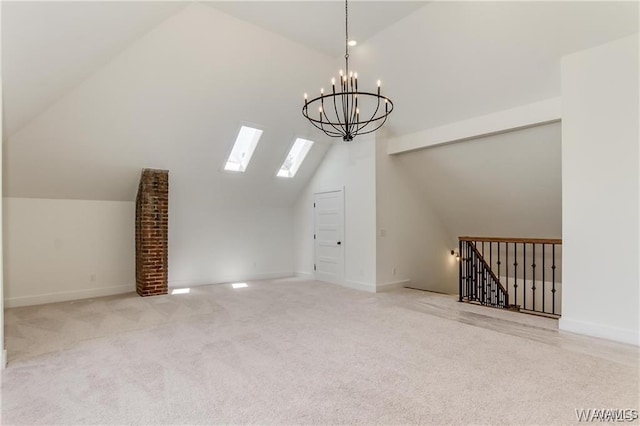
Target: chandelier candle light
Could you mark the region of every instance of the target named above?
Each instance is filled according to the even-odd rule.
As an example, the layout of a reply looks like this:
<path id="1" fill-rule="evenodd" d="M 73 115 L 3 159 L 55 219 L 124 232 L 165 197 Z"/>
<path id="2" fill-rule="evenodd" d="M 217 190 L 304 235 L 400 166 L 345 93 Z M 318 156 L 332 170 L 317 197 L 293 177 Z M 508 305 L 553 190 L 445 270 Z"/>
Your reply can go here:
<path id="1" fill-rule="evenodd" d="M 349 47 L 350 43 L 348 35 L 348 0 L 345 0 L 345 71 L 340 70 L 338 91 L 336 91 L 336 78 L 331 79 L 332 88 L 330 93 L 325 94 L 323 87 L 320 91 L 320 96 L 309 100 L 305 92 L 304 97 L 304 105 L 301 113 L 317 128 L 321 130 L 330 137 L 342 137 L 344 142 L 352 141 L 356 136 L 371 133 L 379 129 L 386 121 L 393 108 L 393 102 L 388 98 L 381 95 L 381 81 L 377 80 L 377 93 L 358 91 L 358 74 L 349 70 Z"/>

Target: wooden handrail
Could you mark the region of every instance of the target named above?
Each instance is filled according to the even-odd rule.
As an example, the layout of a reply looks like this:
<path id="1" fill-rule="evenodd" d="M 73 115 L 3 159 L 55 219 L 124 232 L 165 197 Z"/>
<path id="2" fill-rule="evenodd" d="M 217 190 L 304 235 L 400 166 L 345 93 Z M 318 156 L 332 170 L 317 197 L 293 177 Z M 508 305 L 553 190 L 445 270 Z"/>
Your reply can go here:
<path id="1" fill-rule="evenodd" d="M 562 244 L 562 239 L 552 239 L 530 238 L 516 238 L 494 237 L 480 237 L 462 236 L 457 237 L 460 241 L 479 242 L 494 242 L 517 243 L 547 244 Z"/>

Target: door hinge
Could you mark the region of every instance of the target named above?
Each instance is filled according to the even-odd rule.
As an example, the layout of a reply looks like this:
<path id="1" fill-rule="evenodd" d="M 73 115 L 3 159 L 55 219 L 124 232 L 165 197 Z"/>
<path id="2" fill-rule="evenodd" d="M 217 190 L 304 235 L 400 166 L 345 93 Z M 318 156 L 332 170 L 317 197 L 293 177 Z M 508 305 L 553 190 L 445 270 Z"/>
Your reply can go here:
<path id="1" fill-rule="evenodd" d="M 314 271 L 316 271 L 316 264 L 314 264 Z"/>
<path id="2" fill-rule="evenodd" d="M 314 209 L 316 207 L 316 203 L 314 201 L 313 205 Z"/>
<path id="3" fill-rule="evenodd" d="M 315 241 L 316 238 L 316 234 L 315 233 L 313 237 Z"/>

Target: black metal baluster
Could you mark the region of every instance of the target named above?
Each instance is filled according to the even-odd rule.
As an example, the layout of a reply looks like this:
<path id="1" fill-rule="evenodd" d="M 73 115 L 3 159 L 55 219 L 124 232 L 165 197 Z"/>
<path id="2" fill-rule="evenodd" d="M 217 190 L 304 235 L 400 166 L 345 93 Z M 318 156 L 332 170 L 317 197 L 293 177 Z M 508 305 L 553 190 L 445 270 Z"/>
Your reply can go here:
<path id="1" fill-rule="evenodd" d="M 471 249 L 471 242 L 467 240 L 467 256 L 469 260 L 467 262 L 468 267 L 467 276 L 467 300 L 471 300 L 471 295 L 473 291 L 471 286 L 473 285 L 473 261 Z"/>
<path id="2" fill-rule="evenodd" d="M 505 242 L 505 262 L 506 274 L 505 272 L 506 278 L 506 282 L 507 290 L 509 287 L 509 277 L 508 268 L 509 264 L 508 251 L 509 249 L 508 244 L 509 243 Z M 515 294 L 515 290 L 514 288 L 514 292 Z"/>
<path id="3" fill-rule="evenodd" d="M 546 293 L 545 284 L 545 252 L 546 244 L 543 244 L 542 247 L 542 311 L 546 313 L 545 296 L 545 291 Z"/>
<path id="4" fill-rule="evenodd" d="M 492 250 L 493 242 L 490 242 L 489 244 L 490 262 L 489 261 L 490 269 L 494 268 L 493 267 L 492 256 Z"/>
<path id="5" fill-rule="evenodd" d="M 460 258 L 458 259 L 459 263 L 459 302 L 462 302 L 463 296 L 463 259 Z M 462 254 L 462 241 L 459 240 L 459 241 L 458 253 L 460 257 Z"/>
<path id="6" fill-rule="evenodd" d="M 514 243 L 514 294 L 515 292 L 514 299 L 514 305 L 517 305 L 517 287 L 518 289 L 517 280 L 517 264 L 518 266 L 517 259 L 517 243 Z"/>
<path id="7" fill-rule="evenodd" d="M 488 277 L 489 278 L 490 292 L 490 302 L 492 306 L 495 306 L 496 286 L 495 282 L 490 274 Z"/>
<path id="8" fill-rule="evenodd" d="M 470 264 L 469 246 L 467 241 L 466 240 L 464 244 L 465 250 L 465 269 L 466 273 L 465 278 L 465 296 L 469 301 L 469 278 Z"/>
<path id="9" fill-rule="evenodd" d="M 526 243 L 523 243 L 523 295 L 523 309 L 527 309 L 526 298 L 527 287 L 526 286 L 526 264 L 527 266 L 526 259 Z"/>
<path id="10" fill-rule="evenodd" d="M 536 292 L 535 274 L 536 266 L 535 259 L 535 255 L 536 245 L 534 242 L 532 245 L 532 253 L 533 251 L 532 258 L 533 256 L 532 265 L 532 289 L 533 293 L 532 298 L 532 303 L 533 305 L 532 310 L 535 311 L 535 303 L 536 297 L 535 290 Z"/>
<path id="11" fill-rule="evenodd" d="M 498 242 L 497 251 L 497 256 L 498 258 L 497 263 L 498 275 L 498 279 L 500 279 L 500 269 L 501 265 L 500 254 L 500 242 Z"/>
<path id="12" fill-rule="evenodd" d="M 487 264 L 483 264 L 483 268 L 485 277 L 485 296 L 486 302 L 489 306 L 491 303 L 491 283 L 489 274 L 489 270 L 486 265 Z M 486 258 L 485 261 L 486 263 Z"/>
<path id="13" fill-rule="evenodd" d="M 476 255 L 476 274 L 477 279 L 476 288 L 476 299 L 481 302 L 482 300 L 481 296 L 482 292 L 481 288 L 482 284 L 482 273 L 480 261 L 479 257 Z"/>
<path id="14" fill-rule="evenodd" d="M 552 264 L 552 314 L 555 314 L 555 295 L 556 291 L 555 272 L 556 268 L 555 261 L 555 244 L 552 244 L 552 257 L 553 255 Z"/>
<path id="15" fill-rule="evenodd" d="M 476 301 L 477 289 L 477 258 L 475 253 L 472 249 L 473 255 L 473 262 L 472 266 L 473 270 L 472 287 L 471 286 L 472 295 L 472 299 Z"/>
<path id="16" fill-rule="evenodd" d="M 500 267 L 501 263 L 500 258 L 500 242 L 497 242 L 497 269 L 498 273 L 497 276 L 499 281 L 501 279 L 500 272 Z M 500 292 L 498 292 L 498 303 L 505 308 L 504 303 L 502 303 Z"/>
<path id="17" fill-rule="evenodd" d="M 480 293 L 481 303 L 486 306 L 486 277 L 485 275 L 486 271 L 482 264 L 481 265 L 480 259 L 478 259 L 478 263 L 480 268 L 481 268 L 481 272 L 482 284 Z M 481 253 L 483 260 L 484 258 L 484 241 L 481 241 Z"/>
<path id="18" fill-rule="evenodd" d="M 471 296 L 472 290 L 471 291 L 472 280 L 471 282 L 472 276 L 472 257 L 471 253 L 470 242 L 468 241 L 466 242 L 467 248 L 467 301 L 471 300 Z"/>
<path id="19" fill-rule="evenodd" d="M 476 280 L 475 291 L 475 295 L 474 299 L 478 301 L 479 302 L 481 302 L 481 272 L 479 268 L 479 260 L 476 254 L 475 261 L 475 267 L 476 275 L 475 273 Z"/>
<path id="20" fill-rule="evenodd" d="M 486 301 L 485 298 L 485 284 L 486 286 L 485 277 L 485 270 L 483 267 L 482 263 L 480 262 L 480 258 L 478 258 L 478 266 L 480 273 L 480 281 L 479 294 L 480 302 L 484 305 Z"/>

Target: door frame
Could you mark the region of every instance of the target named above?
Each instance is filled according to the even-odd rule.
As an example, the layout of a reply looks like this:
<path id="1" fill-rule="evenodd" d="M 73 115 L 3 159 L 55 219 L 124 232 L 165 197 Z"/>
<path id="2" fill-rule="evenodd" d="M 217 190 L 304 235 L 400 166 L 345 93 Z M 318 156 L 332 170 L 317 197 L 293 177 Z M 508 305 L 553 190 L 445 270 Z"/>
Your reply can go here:
<path id="1" fill-rule="evenodd" d="M 337 189 L 317 191 L 313 193 L 313 228 L 314 238 L 312 239 L 313 249 L 313 263 L 314 261 L 313 276 L 314 280 L 317 280 L 317 272 L 315 266 L 317 264 L 316 241 L 315 237 L 317 228 L 315 207 L 316 195 L 338 192 L 341 193 L 342 209 L 342 238 L 341 242 L 342 248 L 342 271 L 340 279 L 336 284 L 343 285 L 346 281 L 346 244 L 345 240 L 346 232 L 346 220 L 345 187 L 343 186 Z"/>

